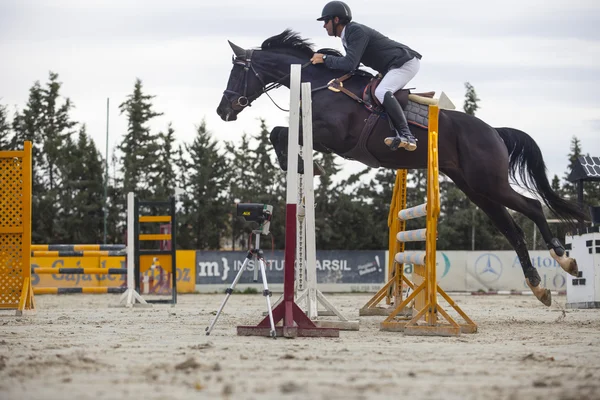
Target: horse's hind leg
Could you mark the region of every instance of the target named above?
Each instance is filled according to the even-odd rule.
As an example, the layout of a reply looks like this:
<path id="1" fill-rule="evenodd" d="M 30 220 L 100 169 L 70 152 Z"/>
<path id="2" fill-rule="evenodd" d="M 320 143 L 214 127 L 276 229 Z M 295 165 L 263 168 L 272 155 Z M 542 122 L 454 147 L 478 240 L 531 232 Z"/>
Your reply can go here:
<path id="1" fill-rule="evenodd" d="M 578 273 L 578 268 L 576 260 L 567 256 L 563 246 L 558 238 L 553 237 L 547 221 L 544 215 L 541 204 L 538 200 L 526 197 L 513 190 L 507 181 L 506 185 L 499 186 L 493 193 L 485 193 L 488 197 L 515 211 L 522 213 L 534 222 L 539 229 L 552 257 L 556 260 L 563 270 L 576 277 Z"/>
<path id="2" fill-rule="evenodd" d="M 541 285 L 541 279 L 538 272 L 532 264 L 529 256 L 523 231 L 516 223 L 505 207 L 501 204 L 491 200 L 475 192 L 466 182 L 460 172 L 451 170 L 449 171 L 444 171 L 469 198 L 472 201 L 484 211 L 498 229 L 507 239 L 517 254 L 520 262 L 528 285 L 534 294 L 544 305 L 551 306 L 551 292 Z"/>

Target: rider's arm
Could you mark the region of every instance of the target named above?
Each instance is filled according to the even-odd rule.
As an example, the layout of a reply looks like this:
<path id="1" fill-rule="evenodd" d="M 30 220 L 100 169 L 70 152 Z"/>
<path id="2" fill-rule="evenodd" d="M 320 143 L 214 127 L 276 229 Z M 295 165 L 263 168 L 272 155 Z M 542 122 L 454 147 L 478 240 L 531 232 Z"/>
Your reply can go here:
<path id="1" fill-rule="evenodd" d="M 346 55 L 343 57 L 339 57 L 328 55 L 325 60 L 325 64 L 328 68 L 333 69 L 347 71 L 352 71 L 358 68 L 365 50 L 369 41 L 369 37 L 365 31 L 354 24 L 351 29 L 347 29 L 351 26 L 346 27 L 345 37 L 346 45 Z"/>

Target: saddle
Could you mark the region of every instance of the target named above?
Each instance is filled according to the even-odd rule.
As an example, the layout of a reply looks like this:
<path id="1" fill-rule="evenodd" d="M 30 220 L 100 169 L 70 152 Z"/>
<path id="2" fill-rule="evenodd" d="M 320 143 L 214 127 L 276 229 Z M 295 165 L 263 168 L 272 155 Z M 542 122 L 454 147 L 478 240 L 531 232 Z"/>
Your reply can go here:
<path id="1" fill-rule="evenodd" d="M 418 103 L 428 105 L 433 103 L 436 104 L 434 99 L 435 91 L 420 93 L 411 93 L 409 89 L 401 89 L 394 94 L 394 95 L 403 109 L 406 109 L 409 99 Z M 374 94 L 376 89 L 382 80 L 382 75 L 378 75 L 372 78 L 370 82 L 364 88 L 362 97 L 364 102 L 380 108 L 382 107 L 382 105 Z M 419 101 L 421 98 L 426 99 L 430 99 L 430 101 Z"/>
<path id="2" fill-rule="evenodd" d="M 327 86 L 328 89 L 335 92 L 341 92 L 345 94 L 366 107 L 369 111 L 380 114 L 384 112 L 383 107 L 374 94 L 376 89 L 382 80 L 382 76 L 378 75 L 372 78 L 362 91 L 362 98 L 343 87 L 343 82 L 356 74 L 356 72 L 352 72 L 329 82 Z M 411 93 L 410 89 L 401 89 L 393 94 L 403 109 L 406 110 L 409 104 L 409 100 L 419 104 L 427 105 L 437 104 L 437 100 L 433 99 L 435 91 L 420 93 Z"/>
<path id="3" fill-rule="evenodd" d="M 339 78 L 331 80 L 328 84 L 320 88 L 326 88 L 334 92 L 341 92 L 353 99 L 370 111 L 369 117 L 365 120 L 365 124 L 363 128 L 357 143 L 353 148 L 345 153 L 340 155 L 345 158 L 357 160 L 371 167 L 377 168 L 381 166 L 380 162 L 371 154 L 367 147 L 367 142 L 370 135 L 380 118 L 386 116 L 383 107 L 374 94 L 375 90 L 382 80 L 381 76 L 373 77 L 365 87 L 362 92 L 362 98 L 342 86 L 344 81 L 360 72 L 356 71 L 347 74 Z M 430 104 L 437 104 L 437 100 L 433 99 L 435 92 L 431 92 L 411 94 L 409 89 L 401 89 L 394 94 L 406 115 L 408 123 L 427 129 L 428 123 L 428 109 Z M 390 126 L 390 131 L 394 130 L 393 126 L 389 120 Z"/>

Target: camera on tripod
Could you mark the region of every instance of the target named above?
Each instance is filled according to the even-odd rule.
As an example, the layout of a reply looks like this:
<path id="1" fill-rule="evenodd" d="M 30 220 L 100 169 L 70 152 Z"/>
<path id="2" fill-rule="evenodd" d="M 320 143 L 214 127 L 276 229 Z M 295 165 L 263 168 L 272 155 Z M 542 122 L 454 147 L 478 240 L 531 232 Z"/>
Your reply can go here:
<path id="1" fill-rule="evenodd" d="M 237 203 L 237 216 L 243 218 L 247 222 L 255 222 L 259 224 L 258 228 L 253 230 L 256 232 L 265 235 L 269 234 L 270 223 L 272 215 L 273 206 L 259 203 Z"/>

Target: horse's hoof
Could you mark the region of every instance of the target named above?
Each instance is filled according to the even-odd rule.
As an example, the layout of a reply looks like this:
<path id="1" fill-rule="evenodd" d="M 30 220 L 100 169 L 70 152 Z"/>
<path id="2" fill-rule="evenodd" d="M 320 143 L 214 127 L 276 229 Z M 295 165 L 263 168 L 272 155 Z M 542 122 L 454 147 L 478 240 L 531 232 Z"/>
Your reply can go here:
<path id="1" fill-rule="evenodd" d="M 544 289 L 544 294 L 539 298 L 538 298 L 545 306 L 550 307 L 552 303 L 552 299 L 551 292 L 549 289 Z"/>
<path id="2" fill-rule="evenodd" d="M 577 262 L 574 258 L 563 256 L 562 257 L 557 255 L 554 249 L 549 250 L 552 258 L 556 260 L 564 271 L 573 276 L 578 278 L 578 271 L 579 273 Z"/>
<path id="3" fill-rule="evenodd" d="M 551 291 L 542 287 L 541 284 L 535 287 L 530 284 L 529 279 L 525 279 L 527 284 L 534 294 L 539 301 L 546 306 L 551 306 L 552 300 Z"/>

